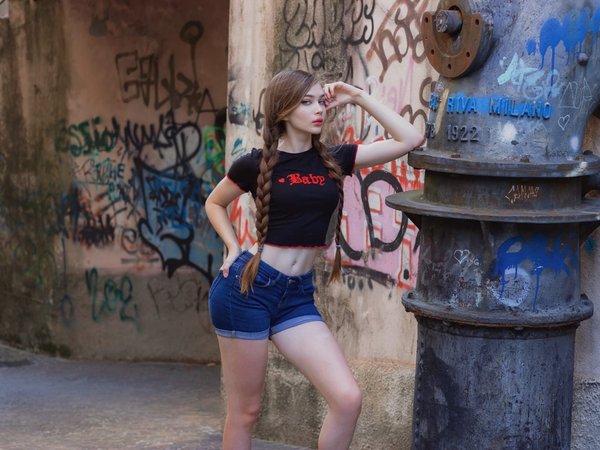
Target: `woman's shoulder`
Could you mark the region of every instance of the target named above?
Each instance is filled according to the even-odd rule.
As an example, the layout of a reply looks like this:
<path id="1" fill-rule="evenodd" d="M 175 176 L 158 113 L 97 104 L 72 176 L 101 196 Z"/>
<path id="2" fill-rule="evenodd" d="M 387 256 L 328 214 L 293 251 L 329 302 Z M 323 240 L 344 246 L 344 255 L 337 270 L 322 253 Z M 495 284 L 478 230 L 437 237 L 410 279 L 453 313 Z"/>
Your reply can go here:
<path id="1" fill-rule="evenodd" d="M 355 149 L 357 146 L 357 144 L 344 143 L 340 143 L 338 144 L 332 145 L 327 147 L 328 151 L 333 153 L 341 151 L 346 151 Z"/>
<path id="2" fill-rule="evenodd" d="M 328 147 L 327 150 L 340 166 L 342 170 L 345 175 L 349 175 L 353 174 L 358 146 L 357 144 L 351 144 L 343 143 L 330 147 Z"/>
<path id="3" fill-rule="evenodd" d="M 246 191 L 253 191 L 256 184 L 256 177 L 258 176 L 260 163 L 260 156 L 262 152 L 255 148 L 252 149 L 252 150 L 238 157 L 231 165 L 228 171 L 227 176 L 243 190 Z"/>
<path id="4" fill-rule="evenodd" d="M 261 148 L 257 148 L 253 147 L 249 153 L 247 154 L 247 158 L 252 161 L 253 164 L 256 164 L 257 168 L 260 163 L 261 157 L 262 159 L 263 149 Z"/>
<path id="5" fill-rule="evenodd" d="M 245 153 L 241 156 L 238 158 L 243 158 L 257 160 L 258 158 L 259 160 L 262 155 L 262 149 L 253 147 L 249 152 Z"/>
<path id="6" fill-rule="evenodd" d="M 262 155 L 262 149 L 253 148 L 248 152 L 243 154 L 235 159 L 234 163 L 245 164 L 253 164 L 259 162 Z"/>
<path id="7" fill-rule="evenodd" d="M 339 144 L 327 147 L 327 151 L 335 158 L 342 158 L 346 157 L 350 155 L 355 156 L 357 149 L 357 144 L 340 143 L 342 144 Z"/>
<path id="8" fill-rule="evenodd" d="M 252 148 L 249 152 L 245 153 L 234 160 L 230 168 L 230 173 L 239 174 L 241 176 L 255 172 L 259 169 L 261 154 L 262 156 L 262 150 L 256 148 Z"/>

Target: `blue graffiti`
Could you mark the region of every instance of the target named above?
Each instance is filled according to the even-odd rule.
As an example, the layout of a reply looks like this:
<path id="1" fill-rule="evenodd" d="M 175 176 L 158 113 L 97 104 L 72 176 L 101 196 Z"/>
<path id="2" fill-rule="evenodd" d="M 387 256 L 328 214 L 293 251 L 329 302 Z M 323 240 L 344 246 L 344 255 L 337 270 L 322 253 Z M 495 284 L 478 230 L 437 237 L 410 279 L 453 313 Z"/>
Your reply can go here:
<path id="1" fill-rule="evenodd" d="M 567 64 L 576 60 L 576 55 L 582 51 L 583 43 L 588 33 L 596 34 L 600 29 L 600 9 L 596 9 L 593 13 L 589 8 L 584 8 L 580 10 L 571 10 L 563 17 L 562 22 L 556 18 L 551 18 L 545 21 L 540 30 L 539 40 L 539 44 L 534 40 L 529 40 L 526 45 L 527 50 L 529 54 L 535 53 L 536 43 L 542 58 L 540 68 L 543 68 L 547 51 L 551 49 L 551 66 L 553 70 L 555 66 L 555 58 L 557 46 L 562 43 L 567 53 Z"/>
<path id="2" fill-rule="evenodd" d="M 115 118 L 105 126 L 99 118 L 93 122 L 98 131 L 98 142 L 93 140 L 84 150 L 88 153 L 93 146 L 98 157 L 100 150 L 114 155 L 99 162 L 91 156 L 81 167 L 85 181 L 74 185 L 64 200 L 64 215 L 71 217 L 72 230 L 68 230 L 66 223 L 60 224 L 63 234 L 86 244 L 98 246 L 113 242 L 116 222 L 106 214 L 106 209 L 119 207 L 111 216 L 127 211 L 129 218 L 136 219 L 140 239 L 159 254 L 169 277 L 180 267 L 187 266 L 197 269 L 211 282 L 214 265 L 218 267 L 223 244 L 210 226 L 204 207 L 205 200 L 224 174 L 224 129 L 218 125 L 201 127 L 193 122 L 178 123 L 172 110 L 159 115 L 157 123 L 144 124 L 129 120 L 121 121 Z M 100 186 L 107 186 L 108 192 L 102 193 L 110 203 L 100 211 L 92 211 L 88 199 L 92 197 L 91 191 L 82 196 L 83 190 L 88 190 L 88 185 L 98 190 Z M 66 127 L 62 137 L 57 143 L 57 150 L 72 152 L 76 157 L 82 152 L 74 151 Z M 134 164 L 129 180 L 123 179 L 127 160 L 133 160 Z M 106 140 L 102 136 L 110 137 L 111 147 L 100 145 Z M 113 161 L 114 157 L 121 157 L 120 161 Z"/>
<path id="3" fill-rule="evenodd" d="M 533 306 L 535 312 L 541 274 L 545 269 L 554 270 L 556 277 L 563 271 L 568 275 L 573 267 L 577 271 L 579 256 L 578 239 L 575 234 L 569 235 L 566 241 L 558 237 L 552 242 L 550 238 L 542 234 L 537 234 L 529 239 L 517 236 L 507 240 L 498 248 L 497 253 L 494 275 L 501 277 L 501 285 L 500 297 L 502 297 L 506 284 L 505 273 L 513 268 L 516 279 L 519 266 L 527 261 L 531 262 L 533 268 L 530 273 L 536 275 L 536 287 Z"/>
<path id="4" fill-rule="evenodd" d="M 202 192 L 202 182 L 190 172 L 186 175 L 179 175 L 171 171 L 159 171 L 149 166 L 138 158 L 134 160 L 136 165 L 136 174 L 140 181 L 145 212 L 145 218 L 140 219 L 138 226 L 143 241 L 158 252 L 169 277 L 181 266 L 187 265 L 196 269 L 212 281 L 213 254 L 218 254 L 218 242 L 210 243 L 210 248 L 195 236 L 194 227 L 188 218 L 192 214 L 192 221 L 197 227 L 204 218 L 199 216 L 204 212 L 204 202 L 205 196 Z"/>

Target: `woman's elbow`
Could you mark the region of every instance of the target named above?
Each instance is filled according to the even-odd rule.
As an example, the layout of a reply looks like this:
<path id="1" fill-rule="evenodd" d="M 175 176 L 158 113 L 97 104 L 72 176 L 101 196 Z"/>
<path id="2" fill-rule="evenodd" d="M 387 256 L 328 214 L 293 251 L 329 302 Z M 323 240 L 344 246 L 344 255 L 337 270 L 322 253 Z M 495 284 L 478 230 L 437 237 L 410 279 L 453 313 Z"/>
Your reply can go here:
<path id="1" fill-rule="evenodd" d="M 423 146 L 424 145 L 426 141 L 426 137 L 423 135 L 419 134 L 417 138 L 417 143 L 414 147 L 414 148 L 418 148 Z"/>
<path id="2" fill-rule="evenodd" d="M 205 210 L 206 210 L 207 214 L 209 214 L 220 207 L 222 207 L 217 200 L 218 200 L 218 196 L 214 194 L 214 190 L 206 199 L 204 206 Z"/>
<path id="3" fill-rule="evenodd" d="M 421 147 L 425 142 L 425 137 L 419 134 L 412 134 L 406 135 L 400 140 L 396 140 L 400 153 L 399 157 L 411 151 L 416 148 Z"/>
<path id="4" fill-rule="evenodd" d="M 415 129 L 413 133 L 406 137 L 406 141 L 410 148 L 412 149 L 420 147 L 425 143 L 426 139 L 424 135 L 420 133 Z"/>
<path id="5" fill-rule="evenodd" d="M 214 204 L 214 200 L 215 196 L 214 194 L 214 190 L 210 192 L 205 201 L 205 206 L 209 205 L 210 204 Z"/>

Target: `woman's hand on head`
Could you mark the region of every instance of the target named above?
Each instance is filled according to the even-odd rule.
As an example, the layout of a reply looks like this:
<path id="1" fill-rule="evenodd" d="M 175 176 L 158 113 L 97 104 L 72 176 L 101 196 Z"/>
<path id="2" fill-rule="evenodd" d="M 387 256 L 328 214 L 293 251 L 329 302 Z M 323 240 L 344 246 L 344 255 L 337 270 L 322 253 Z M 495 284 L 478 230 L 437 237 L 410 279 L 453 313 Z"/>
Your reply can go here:
<path id="1" fill-rule="evenodd" d="M 240 247 L 235 248 L 230 250 L 228 249 L 227 255 L 223 262 L 223 263 L 220 269 L 222 272 L 224 277 L 227 278 L 229 273 L 229 269 L 232 264 L 242 252 Z"/>
<path id="2" fill-rule="evenodd" d="M 324 94 L 325 92 L 326 109 L 330 109 L 338 106 L 342 106 L 349 103 L 353 103 L 365 92 L 354 86 L 341 81 L 332 83 L 328 83 L 323 86 Z"/>

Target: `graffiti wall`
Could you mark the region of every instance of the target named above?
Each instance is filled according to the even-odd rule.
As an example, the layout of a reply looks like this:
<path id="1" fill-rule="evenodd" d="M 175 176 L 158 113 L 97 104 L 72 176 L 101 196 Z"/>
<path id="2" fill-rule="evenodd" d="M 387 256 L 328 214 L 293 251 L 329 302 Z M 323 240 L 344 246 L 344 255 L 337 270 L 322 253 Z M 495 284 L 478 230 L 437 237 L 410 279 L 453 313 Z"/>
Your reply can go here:
<path id="1" fill-rule="evenodd" d="M 45 139 L 39 151 L 53 163 L 35 174 L 38 178 L 51 171 L 56 185 L 34 189 L 17 187 L 34 209 L 45 212 L 44 229 L 49 245 L 39 248 L 35 242 L 12 250 L 16 256 L 43 251 L 27 278 L 40 285 L 45 298 L 40 299 L 50 319 L 48 332 L 54 343 L 78 356 L 210 360 L 218 359 L 217 345 L 207 318 L 207 292 L 222 260 L 222 244 L 209 224 L 204 209 L 205 199 L 224 174 L 225 142 L 228 10 L 226 2 L 215 7 L 208 2 L 184 1 L 140 5 L 106 0 L 99 2 L 59 2 L 54 6 L 65 25 L 55 31 L 61 35 L 64 59 L 55 78 L 68 80 L 68 85 L 52 99 L 65 105 L 60 111 L 45 111 Z M 50 90 L 46 80 L 40 80 L 39 91 Z"/>

